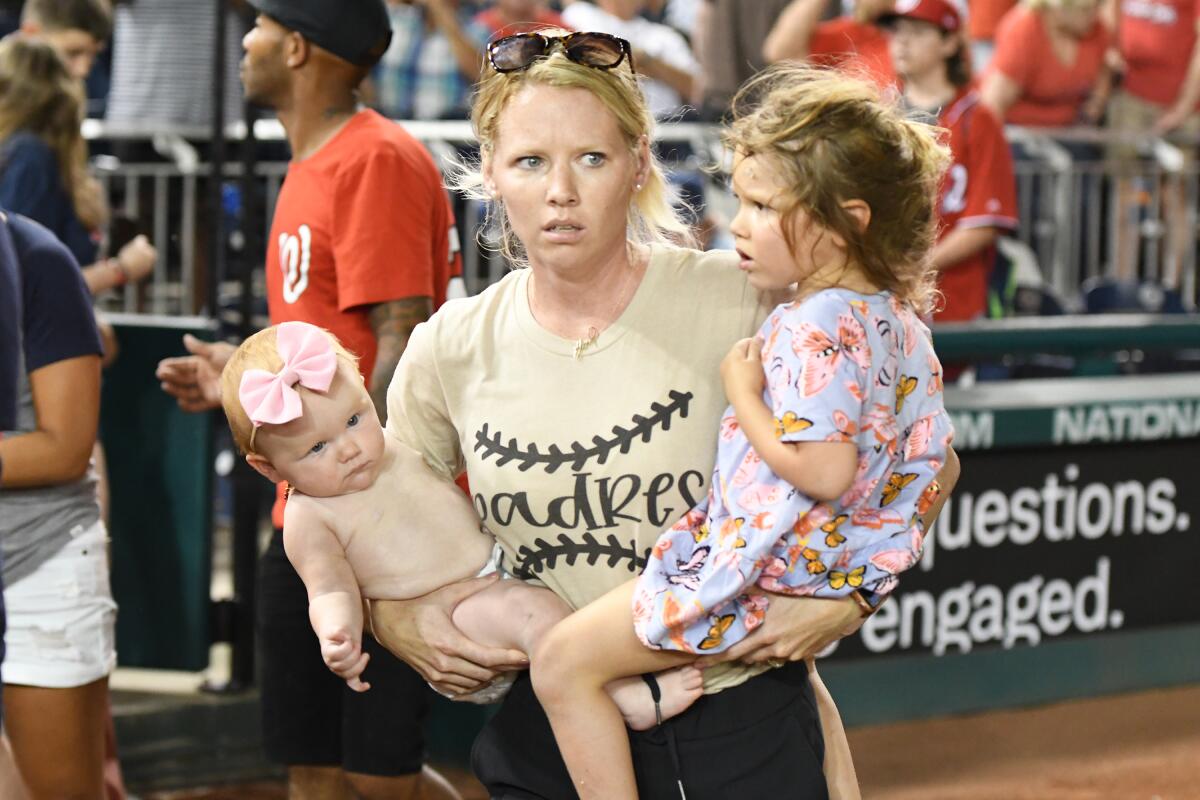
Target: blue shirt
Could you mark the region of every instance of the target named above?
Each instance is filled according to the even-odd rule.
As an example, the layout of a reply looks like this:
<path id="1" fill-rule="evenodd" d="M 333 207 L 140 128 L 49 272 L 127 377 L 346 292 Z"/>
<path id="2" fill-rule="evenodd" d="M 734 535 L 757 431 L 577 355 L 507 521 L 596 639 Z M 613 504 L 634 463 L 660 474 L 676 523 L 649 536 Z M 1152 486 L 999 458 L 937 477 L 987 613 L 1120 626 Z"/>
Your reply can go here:
<path id="1" fill-rule="evenodd" d="M 0 225 L 0 430 L 12 429 L 15 425 L 20 337 L 19 333 L 22 319 L 20 285 L 15 251 L 6 225 Z"/>
<path id="2" fill-rule="evenodd" d="M 66 188 L 55 154 L 45 142 L 35 135 L 27 132 L 18 132 L 0 144 L 0 207 L 25 216 L 43 225 L 65 244 L 80 265 L 89 265 L 95 262 L 97 254 L 97 244 L 76 213 L 71 197 Z"/>

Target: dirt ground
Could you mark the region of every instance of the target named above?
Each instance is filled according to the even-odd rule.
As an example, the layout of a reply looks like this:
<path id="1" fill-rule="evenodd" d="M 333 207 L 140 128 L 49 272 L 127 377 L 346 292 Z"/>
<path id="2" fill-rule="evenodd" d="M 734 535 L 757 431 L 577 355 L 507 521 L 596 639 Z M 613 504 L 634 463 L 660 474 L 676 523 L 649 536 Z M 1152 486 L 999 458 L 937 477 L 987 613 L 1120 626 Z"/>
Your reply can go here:
<path id="1" fill-rule="evenodd" d="M 885 800 L 1052 800 L 1128 799 L 1195 800 L 1200 797 L 1200 685 L 1091 700 L 1067 702 L 1038 708 L 852 729 L 849 733 L 864 797 Z"/>
<path id="2" fill-rule="evenodd" d="M 1180 800 L 1200 800 L 1200 685 L 1016 710 L 852 729 L 848 734 L 866 800 Z M 277 800 L 285 796 L 279 784 L 256 785 L 145 795 L 142 800 Z M 446 769 L 467 800 L 485 800 L 487 794 L 466 772 Z"/>

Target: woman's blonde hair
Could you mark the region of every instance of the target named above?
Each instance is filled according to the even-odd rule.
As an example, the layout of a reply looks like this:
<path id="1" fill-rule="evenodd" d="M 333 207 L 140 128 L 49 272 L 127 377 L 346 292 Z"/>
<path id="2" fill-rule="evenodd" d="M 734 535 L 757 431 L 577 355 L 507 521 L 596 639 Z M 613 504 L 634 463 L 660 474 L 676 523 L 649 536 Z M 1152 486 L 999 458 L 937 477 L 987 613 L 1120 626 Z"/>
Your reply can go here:
<path id="1" fill-rule="evenodd" d="M 254 453 L 254 441 L 255 427 L 242 405 L 239 395 L 242 376 L 249 369 L 261 369 L 276 374 L 283 368 L 283 361 L 278 352 L 276 341 L 278 325 L 261 330 L 247 338 L 236 350 L 221 372 L 220 379 L 221 402 L 236 446 L 244 454 Z M 332 333 L 325 331 L 339 361 L 351 367 L 354 373 L 358 374 L 358 358 L 348 351 Z M 308 391 L 298 385 L 297 390 Z"/>
<path id="2" fill-rule="evenodd" d="M 22 132 L 33 134 L 43 141 L 55 155 L 65 188 L 78 218 L 87 230 L 95 230 L 107 223 L 108 209 L 99 183 L 89 176 L 87 169 L 87 147 L 80 130 L 84 115 L 84 99 L 81 82 L 71 77 L 66 67 L 50 45 L 20 34 L 11 34 L 0 41 L 0 142 Z"/>
<path id="3" fill-rule="evenodd" d="M 538 85 L 583 89 L 594 95 L 614 116 L 630 150 L 636 152 L 642 137 L 653 140 L 655 122 L 632 70 L 624 63 L 613 69 L 600 69 L 577 64 L 568 59 L 560 48 L 555 48 L 548 57 L 541 58 L 527 69 L 508 73 L 497 73 L 488 63 L 485 75 L 477 85 L 472 104 L 471 121 L 483 158 L 489 158 L 494 151 L 499 133 L 499 117 L 510 101 L 527 85 Z M 690 230 L 672 204 L 673 195 L 658 160 L 651 151 L 647 173 L 628 210 L 627 220 L 630 240 L 639 243 L 667 242 L 693 244 L 694 240 Z M 527 258 L 522 244 L 513 231 L 502 203 L 493 201 L 489 206 L 489 219 L 499 230 L 498 250 L 515 266 L 527 266 Z M 452 179 L 453 187 L 474 199 L 486 202 L 495 200 L 485 188 L 480 164 L 463 165 Z M 558 28 L 537 31 L 551 38 L 569 33 Z M 568 109 L 546 110 L 549 120 L 557 113 L 569 113 Z"/>
<path id="4" fill-rule="evenodd" d="M 833 71 L 797 65 L 773 66 L 748 82 L 733 100 L 733 120 L 725 136 L 726 145 L 740 155 L 767 159 L 791 189 L 782 209 L 782 232 L 790 248 L 795 252 L 794 222 L 800 213 L 846 242 L 848 259 L 860 266 L 870 280 L 923 314 L 931 311 L 936 291 L 936 274 L 929 257 L 937 232 L 936 204 L 940 183 L 949 162 L 949 150 L 942 142 L 944 131 L 906 117 L 894 104 L 882 101 L 875 85 Z M 870 219 L 865 231 L 841 204 L 858 198 L 870 206 Z"/>

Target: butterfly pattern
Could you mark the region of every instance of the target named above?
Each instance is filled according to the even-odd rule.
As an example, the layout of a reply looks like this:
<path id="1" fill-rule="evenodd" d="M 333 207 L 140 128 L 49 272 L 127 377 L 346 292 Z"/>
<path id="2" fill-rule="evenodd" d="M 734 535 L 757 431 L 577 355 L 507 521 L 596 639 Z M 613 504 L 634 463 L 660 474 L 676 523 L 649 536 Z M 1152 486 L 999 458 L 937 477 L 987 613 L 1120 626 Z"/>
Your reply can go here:
<path id="1" fill-rule="evenodd" d="M 887 593 L 919 557 L 923 533 L 917 518 L 937 500 L 937 488 L 930 488 L 953 434 L 942 400 L 940 371 L 927 328 L 912 312 L 885 293 L 866 296 L 835 288 L 774 310 L 759 332 L 765 380 L 763 398 L 782 442 L 853 443 L 858 451 L 857 469 L 850 487 L 836 502 L 817 502 L 779 478 L 751 447 L 731 407 L 723 416 L 717 439 L 717 459 L 706 498 L 661 535 L 638 582 L 633 608 L 636 633 L 647 646 L 696 653 L 720 653 L 763 622 L 768 597 L 746 592 L 750 587 L 801 596 L 840 597 L 860 587 Z"/>

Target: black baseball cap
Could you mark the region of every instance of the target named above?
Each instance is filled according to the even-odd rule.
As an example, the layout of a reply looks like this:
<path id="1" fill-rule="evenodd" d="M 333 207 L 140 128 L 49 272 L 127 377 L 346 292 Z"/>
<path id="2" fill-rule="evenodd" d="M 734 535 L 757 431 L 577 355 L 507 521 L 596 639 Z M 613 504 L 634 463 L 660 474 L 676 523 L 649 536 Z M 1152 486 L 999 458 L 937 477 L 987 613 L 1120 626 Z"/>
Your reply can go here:
<path id="1" fill-rule="evenodd" d="M 380 59 L 390 43 L 392 35 L 389 17 L 383 0 L 251 0 L 251 5 L 259 12 L 302 35 L 312 43 L 357 66 L 371 67 Z"/>

